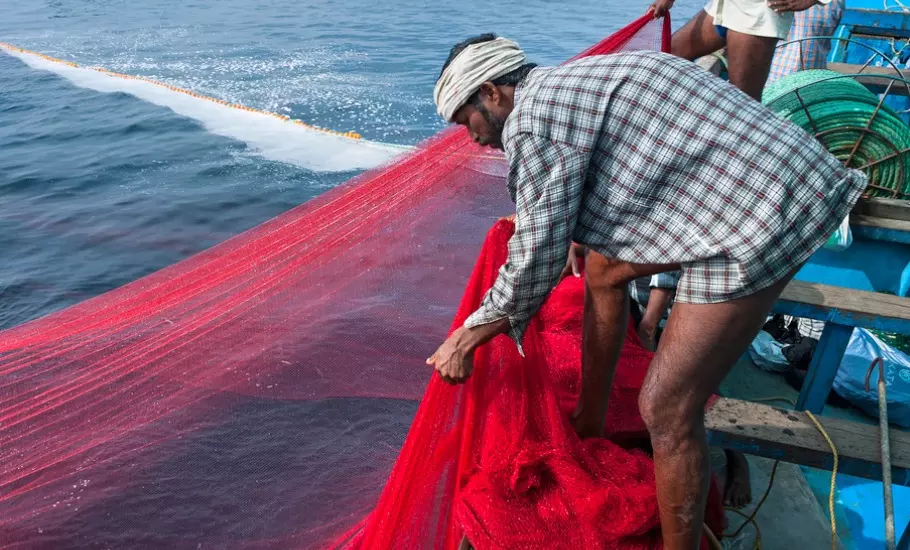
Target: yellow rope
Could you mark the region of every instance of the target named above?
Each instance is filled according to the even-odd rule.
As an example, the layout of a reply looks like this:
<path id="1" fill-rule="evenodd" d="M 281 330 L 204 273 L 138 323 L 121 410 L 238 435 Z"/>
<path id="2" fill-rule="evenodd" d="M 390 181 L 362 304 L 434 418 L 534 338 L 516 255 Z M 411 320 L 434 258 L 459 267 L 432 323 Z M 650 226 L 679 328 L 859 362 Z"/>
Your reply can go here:
<path id="1" fill-rule="evenodd" d="M 812 422 L 824 438 L 832 451 L 833 459 L 833 466 L 831 475 L 829 501 L 829 509 L 832 537 L 832 550 L 837 550 L 837 522 L 835 514 L 835 504 L 836 478 L 839 465 L 839 457 L 836 447 L 824 428 L 811 411 L 803 411 Z M 756 528 L 756 539 L 753 550 L 761 550 L 761 531 L 755 518 L 768 496 L 773 485 L 779 461 L 774 461 L 771 472 L 767 489 L 752 513 L 748 515 L 732 507 L 726 507 L 727 510 L 742 516 L 745 520 L 735 532 L 724 536 L 731 537 L 737 537 L 746 525 L 750 523 Z M 754 399 L 755 402 L 785 401 L 795 408 L 795 402 L 787 397 L 769 397 Z"/>
<path id="2" fill-rule="evenodd" d="M 770 475 L 768 485 L 762 497 L 750 515 L 748 515 L 733 507 L 725 507 L 726 510 L 734 513 L 746 519 L 732 534 L 725 534 L 725 537 L 735 537 L 739 535 L 746 526 L 751 523 L 754 527 L 756 532 L 756 539 L 752 550 L 761 550 L 761 543 L 762 537 L 760 527 L 755 518 L 769 495 L 773 485 L 779 461 L 774 461 Z M 795 403 L 792 399 L 785 397 L 770 397 L 753 399 L 757 402 L 783 401 L 788 403 L 795 407 Z"/>
<path id="3" fill-rule="evenodd" d="M 726 510 L 734 513 L 746 519 L 737 531 L 737 534 L 746 525 L 750 523 L 754 526 L 756 533 L 756 538 L 753 545 L 753 550 L 761 550 L 761 545 L 762 537 L 760 528 L 757 521 L 755 520 L 754 515 L 749 516 L 737 509 L 731 507 L 727 507 Z M 732 537 L 736 535 L 725 535 L 725 537 Z M 769 483 L 769 489 L 771 486 Z M 757 512 L 758 507 L 756 509 Z"/>
<path id="4" fill-rule="evenodd" d="M 829 507 L 832 535 L 831 544 L 832 550 L 837 550 L 837 528 L 835 512 L 835 502 L 836 480 L 837 472 L 839 464 L 839 459 L 837 449 L 829 436 L 815 416 L 809 411 L 805 411 L 805 413 L 815 425 L 822 435 L 831 449 L 833 457 L 833 465 L 830 484 Z"/>
<path id="5" fill-rule="evenodd" d="M 312 125 L 297 119 L 292 119 L 288 116 L 268 111 L 253 108 L 204 95 L 159 81 L 140 76 L 129 75 L 115 72 L 99 67 L 81 67 L 74 62 L 59 59 L 37 52 L 18 47 L 4 42 L 0 42 L 0 48 L 5 49 L 38 57 L 50 62 L 66 65 L 71 67 L 97 71 L 108 76 L 130 80 L 137 80 L 165 88 L 172 91 L 185 94 L 195 98 L 213 102 L 231 108 L 273 117 L 291 123 L 305 127 L 310 130 L 357 140 L 362 139 L 362 135 L 354 131 L 340 132 Z"/>

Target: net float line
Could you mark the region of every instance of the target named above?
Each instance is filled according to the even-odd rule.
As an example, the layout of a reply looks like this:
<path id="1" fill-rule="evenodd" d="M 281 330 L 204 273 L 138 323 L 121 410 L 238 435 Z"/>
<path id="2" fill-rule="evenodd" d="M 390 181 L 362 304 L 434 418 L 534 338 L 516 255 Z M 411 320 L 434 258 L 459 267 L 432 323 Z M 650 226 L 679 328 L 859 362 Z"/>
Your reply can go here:
<path id="1" fill-rule="evenodd" d="M 355 140 L 361 140 L 363 135 L 354 131 L 341 132 L 312 125 L 298 119 L 293 119 L 287 115 L 280 114 L 235 103 L 202 94 L 164 82 L 141 76 L 119 73 L 100 67 L 83 67 L 74 62 L 60 59 L 38 52 L 18 47 L 8 43 L 0 42 L 0 48 L 19 53 L 35 56 L 50 62 L 83 69 L 96 71 L 111 77 L 140 81 L 151 84 L 198 99 L 204 100 L 230 108 L 273 117 L 318 132 Z M 410 149 L 405 145 L 401 147 Z"/>

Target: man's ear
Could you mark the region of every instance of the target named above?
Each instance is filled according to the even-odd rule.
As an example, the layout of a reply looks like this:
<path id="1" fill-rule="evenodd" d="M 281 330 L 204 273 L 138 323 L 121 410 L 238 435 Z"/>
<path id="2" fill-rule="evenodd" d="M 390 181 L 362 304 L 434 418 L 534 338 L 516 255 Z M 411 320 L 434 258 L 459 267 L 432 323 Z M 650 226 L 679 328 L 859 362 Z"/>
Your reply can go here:
<path id="1" fill-rule="evenodd" d="M 494 105 L 498 105 L 502 99 L 502 95 L 498 87 L 490 81 L 483 82 L 478 90 L 479 97 L 482 101 L 486 96 Z"/>

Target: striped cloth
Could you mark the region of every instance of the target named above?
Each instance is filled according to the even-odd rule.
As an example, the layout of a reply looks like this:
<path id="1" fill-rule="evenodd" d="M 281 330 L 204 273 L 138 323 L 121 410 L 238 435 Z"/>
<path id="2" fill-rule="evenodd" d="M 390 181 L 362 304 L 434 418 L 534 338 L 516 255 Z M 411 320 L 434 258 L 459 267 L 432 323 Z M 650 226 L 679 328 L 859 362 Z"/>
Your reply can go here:
<path id="1" fill-rule="evenodd" d="M 777 47 L 768 78 L 766 85 L 799 70 L 825 68 L 832 41 L 823 39 L 821 40 L 806 40 Z M 818 4 L 807 10 L 796 13 L 787 40 L 791 41 L 814 37 L 832 36 L 835 32 L 844 10 L 845 0 L 832 0 L 828 5 Z"/>
<path id="2" fill-rule="evenodd" d="M 801 43 L 795 43 L 779 47 L 775 55 L 767 84 L 799 70 L 825 68 L 831 44 L 830 40 L 807 40 Z M 796 13 L 786 41 L 790 41 L 817 36 L 829 36 L 833 35 L 840 21 L 844 8 L 844 0 L 833 0 L 828 4 L 819 4 L 807 10 Z M 660 288 L 675 289 L 680 274 L 676 272 L 637 279 L 629 285 L 631 299 L 646 308 L 651 288 Z"/>
<path id="3" fill-rule="evenodd" d="M 509 318 L 512 338 L 520 345 L 525 327 L 559 279 L 572 240 L 610 258 L 641 264 L 682 264 L 682 272 L 675 300 L 686 303 L 719 303 L 755 293 L 786 276 L 824 243 L 866 188 L 865 175 L 846 168 L 805 131 L 771 112 L 739 90 L 681 58 L 654 52 L 628 52 L 582 59 L 557 68 L 533 70 L 515 91 L 515 108 L 505 123 L 502 136 L 509 169 L 507 187 L 516 204 L 516 231 L 509 244 L 509 258 L 479 309 L 464 322 L 467 328 Z"/>

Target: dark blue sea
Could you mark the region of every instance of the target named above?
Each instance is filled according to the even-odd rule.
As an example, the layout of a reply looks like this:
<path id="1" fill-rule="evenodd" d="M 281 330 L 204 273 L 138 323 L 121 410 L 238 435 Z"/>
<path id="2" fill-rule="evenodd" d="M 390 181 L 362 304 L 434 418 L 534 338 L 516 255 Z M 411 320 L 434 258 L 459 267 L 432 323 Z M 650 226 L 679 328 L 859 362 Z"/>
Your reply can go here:
<path id="1" fill-rule="evenodd" d="M 350 178 L 372 162 L 355 148 L 327 166 L 319 160 L 334 153 L 330 139 L 272 139 L 240 120 L 200 120 L 202 107 L 183 106 L 184 114 L 118 90 L 97 91 L 102 75 L 73 78 L 31 67 L 19 59 L 0 53 L 0 258 L 0 328 L 8 328 L 114 288 L 177 261 L 258 224 Z M 579 0 L 558 5 L 542 0 L 493 4 L 468 0 L 458 2 L 341 0 L 332 3 L 294 0 L 143 0 L 96 0 L 28 1 L 0 0 L 0 41 L 84 65 L 153 78 L 217 98 L 285 114 L 329 129 L 358 131 L 369 140 L 414 145 L 443 127 L 432 106 L 431 88 L 452 43 L 487 30 L 514 38 L 541 64 L 559 62 L 621 27 L 647 9 L 647 1 Z M 676 9 L 677 25 L 698 8 L 696 0 L 680 0 Z M 162 89 L 159 104 L 183 99 Z"/>

